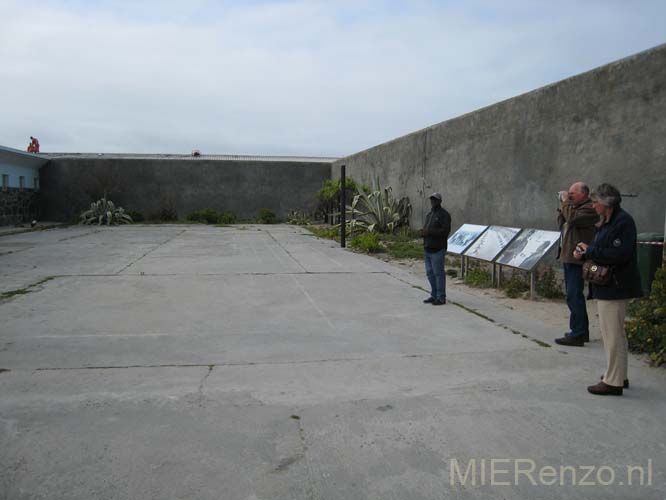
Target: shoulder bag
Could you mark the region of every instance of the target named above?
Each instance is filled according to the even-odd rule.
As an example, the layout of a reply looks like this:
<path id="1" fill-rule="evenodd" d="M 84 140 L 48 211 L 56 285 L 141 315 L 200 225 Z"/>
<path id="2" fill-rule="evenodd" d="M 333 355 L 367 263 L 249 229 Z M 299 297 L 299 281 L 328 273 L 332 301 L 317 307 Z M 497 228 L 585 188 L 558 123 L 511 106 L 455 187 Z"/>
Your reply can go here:
<path id="1" fill-rule="evenodd" d="M 591 260 L 587 260 L 583 263 L 582 270 L 582 274 L 584 280 L 596 285 L 601 285 L 601 286 L 609 284 L 613 271 L 613 267 L 608 265 L 600 265 Z"/>

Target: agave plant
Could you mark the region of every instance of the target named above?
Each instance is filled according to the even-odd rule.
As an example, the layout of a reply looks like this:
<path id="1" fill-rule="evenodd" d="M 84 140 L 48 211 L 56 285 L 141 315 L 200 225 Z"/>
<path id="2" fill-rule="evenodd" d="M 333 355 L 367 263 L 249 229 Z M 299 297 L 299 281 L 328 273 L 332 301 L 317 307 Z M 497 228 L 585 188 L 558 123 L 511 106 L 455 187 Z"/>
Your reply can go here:
<path id="1" fill-rule="evenodd" d="M 365 231 L 372 232 L 392 233 L 397 228 L 401 226 L 408 226 L 411 212 L 411 204 L 406 196 L 397 201 L 393 196 L 391 187 L 381 188 L 378 180 L 376 178 L 372 192 L 355 195 L 351 205 L 347 207 L 348 227 L 350 233 Z"/>
<path id="2" fill-rule="evenodd" d="M 288 212 L 287 217 L 287 223 L 297 225 L 309 225 L 310 221 L 308 217 L 304 211 L 293 209 Z"/>
<path id="3" fill-rule="evenodd" d="M 91 203 L 90 209 L 83 212 L 80 216 L 80 224 L 104 224 L 108 225 L 132 223 L 132 218 L 126 213 L 122 207 L 116 207 L 114 203 L 105 197 L 95 202 Z"/>

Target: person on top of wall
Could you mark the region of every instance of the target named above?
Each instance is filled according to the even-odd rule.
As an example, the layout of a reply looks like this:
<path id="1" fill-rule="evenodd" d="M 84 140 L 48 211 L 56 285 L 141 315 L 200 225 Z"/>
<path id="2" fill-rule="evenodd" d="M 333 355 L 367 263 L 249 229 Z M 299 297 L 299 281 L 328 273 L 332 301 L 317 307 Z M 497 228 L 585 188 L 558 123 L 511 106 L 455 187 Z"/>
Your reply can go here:
<path id="1" fill-rule="evenodd" d="M 28 146 L 27 151 L 31 153 L 39 153 L 40 146 L 39 143 L 38 139 L 36 137 L 30 136 L 30 140 L 31 140 Z"/>
<path id="2" fill-rule="evenodd" d="M 626 311 L 629 299 L 642 297 L 642 291 L 637 263 L 637 232 L 635 223 L 631 215 L 620 207 L 621 199 L 620 193 L 613 185 L 603 183 L 590 195 L 595 211 L 602 217 L 594 239 L 589 245 L 583 242 L 577 244 L 574 251 L 575 258 L 581 261 L 592 260 L 596 265 L 611 266 L 611 279 L 606 285 L 589 284 L 592 298 L 597 299 L 597 303 L 601 335 L 607 362 L 607 369 L 600 382 L 587 388 L 592 395 L 622 395 L 623 389 L 630 387 L 627 376 L 628 358 L 628 342 L 624 328 Z"/>
<path id="3" fill-rule="evenodd" d="M 570 312 L 569 331 L 563 337 L 555 339 L 556 344 L 574 346 L 583 346 L 585 342 L 589 342 L 589 321 L 584 293 L 584 284 L 582 272 L 582 262 L 575 258 L 573 252 L 577 243 L 582 242 L 588 244 L 594 239 L 595 225 L 599 220 L 599 216 L 592 207 L 592 202 L 589 197 L 589 187 L 582 182 L 575 182 L 567 191 L 559 191 L 559 204 L 557 221 L 561 234 L 560 240 L 559 257 L 563 264 L 566 293 L 566 301 Z"/>
<path id="4" fill-rule="evenodd" d="M 423 301 L 435 305 L 441 305 L 446 304 L 446 282 L 444 268 L 447 243 L 451 227 L 451 216 L 441 205 L 442 197 L 440 193 L 435 192 L 430 196 L 431 210 L 427 215 L 423 229 L 420 230 L 420 234 L 423 238 L 426 272 L 431 288 L 431 296 Z"/>

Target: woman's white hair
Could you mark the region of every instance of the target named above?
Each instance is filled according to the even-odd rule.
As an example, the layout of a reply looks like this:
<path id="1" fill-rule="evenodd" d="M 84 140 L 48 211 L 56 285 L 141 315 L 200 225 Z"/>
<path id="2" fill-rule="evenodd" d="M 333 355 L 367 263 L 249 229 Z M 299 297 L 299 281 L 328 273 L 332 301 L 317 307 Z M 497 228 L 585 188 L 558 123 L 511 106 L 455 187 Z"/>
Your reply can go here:
<path id="1" fill-rule="evenodd" d="M 607 183 L 603 183 L 590 193 L 590 197 L 593 201 L 597 201 L 603 205 L 612 208 L 619 206 L 622 200 L 621 195 L 618 189 L 612 185 Z"/>

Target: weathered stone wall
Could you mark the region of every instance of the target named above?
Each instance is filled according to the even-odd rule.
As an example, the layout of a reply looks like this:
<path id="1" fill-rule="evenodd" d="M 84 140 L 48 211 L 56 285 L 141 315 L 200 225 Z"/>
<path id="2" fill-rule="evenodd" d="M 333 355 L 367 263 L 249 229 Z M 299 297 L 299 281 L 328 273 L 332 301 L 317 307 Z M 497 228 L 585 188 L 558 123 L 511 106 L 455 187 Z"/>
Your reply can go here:
<path id="1" fill-rule="evenodd" d="M 51 221 L 73 221 L 93 201 L 98 199 L 106 192 L 109 198 L 127 210 L 135 210 L 149 217 L 164 209 L 175 210 L 180 218 L 195 210 L 210 208 L 220 211 L 230 211 L 241 217 L 255 217 L 261 208 L 269 208 L 283 218 L 290 209 L 305 209 L 313 206 L 314 195 L 326 179 L 330 179 L 330 163 L 314 162 L 251 160 L 247 161 L 198 159 L 194 160 L 134 158 L 136 159 L 56 157 L 40 170 L 42 214 Z"/>
<path id="2" fill-rule="evenodd" d="M 38 218 L 39 214 L 38 209 L 38 195 L 35 191 L 29 190 L 21 191 L 15 188 L 10 188 L 6 191 L 0 191 L 0 226 L 24 223 Z"/>
<path id="3" fill-rule="evenodd" d="M 537 90 L 416 132 L 339 160 L 332 166 L 332 177 L 339 177 L 339 164 L 347 164 L 347 175 L 369 185 L 376 176 L 383 185 L 390 185 L 398 196 L 409 196 L 414 209 L 411 223 L 418 226 L 429 207 L 427 196 L 434 191 L 443 192 L 445 206 L 452 214 L 454 229 L 464 222 L 555 229 L 556 193 L 579 179 L 594 187 L 602 182 L 614 183 L 623 193 L 639 194 L 637 198 L 626 198 L 622 206 L 636 218 L 639 231 L 663 231 L 666 202 L 666 44 L 653 49 Z"/>

